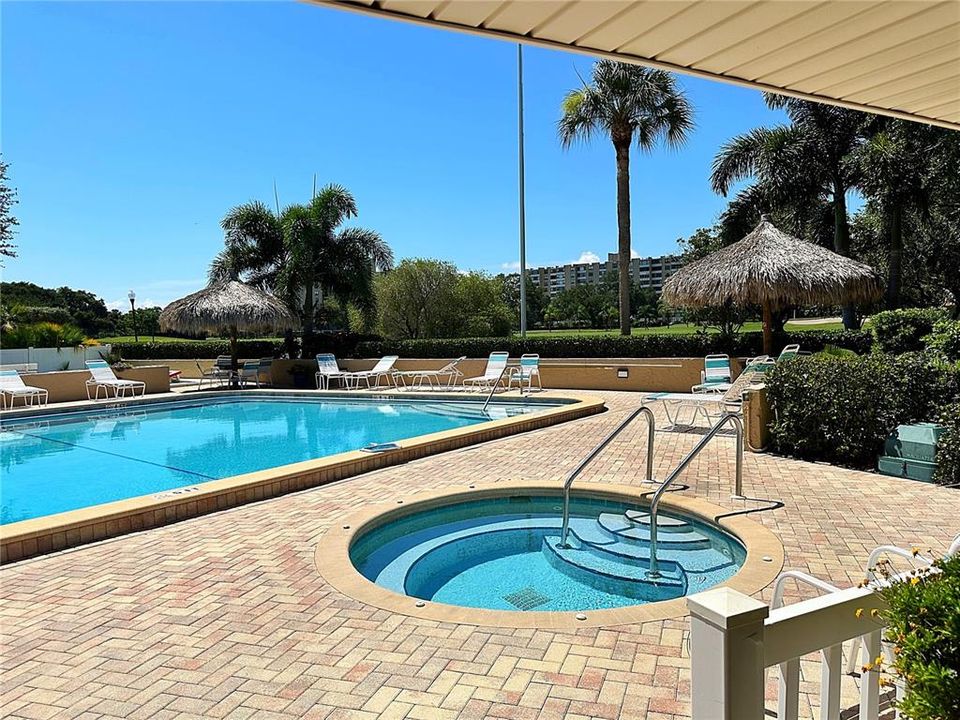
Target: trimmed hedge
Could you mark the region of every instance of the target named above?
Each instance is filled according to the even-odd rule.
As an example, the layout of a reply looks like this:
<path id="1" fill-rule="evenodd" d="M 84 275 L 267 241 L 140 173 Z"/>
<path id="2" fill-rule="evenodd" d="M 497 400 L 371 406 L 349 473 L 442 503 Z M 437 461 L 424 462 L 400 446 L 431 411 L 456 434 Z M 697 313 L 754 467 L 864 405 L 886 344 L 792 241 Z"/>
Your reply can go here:
<path id="1" fill-rule="evenodd" d="M 941 484 L 960 484 L 960 401 L 951 405 L 947 405 L 942 411 L 938 420 L 944 431 L 938 442 L 936 459 L 938 464 L 934 480 Z"/>
<path id="2" fill-rule="evenodd" d="M 474 358 L 482 358 L 495 351 L 507 351 L 513 356 L 535 352 L 546 358 L 606 358 L 699 357 L 716 352 L 725 352 L 738 356 L 754 356 L 762 353 L 762 333 L 740 333 L 730 342 L 724 342 L 719 335 L 700 333 L 687 335 L 667 334 L 634 335 L 625 337 L 617 335 L 549 338 L 539 337 L 523 339 L 518 336 L 507 338 L 470 338 L 360 342 L 356 351 L 360 357 L 378 357 L 391 354 L 419 358 L 450 358 L 464 355 Z M 862 331 L 801 331 L 775 336 L 775 346 L 778 350 L 788 343 L 799 343 L 802 349 L 818 352 L 828 345 L 849 349 L 859 353 L 869 353 L 873 335 Z"/>
<path id="3" fill-rule="evenodd" d="M 942 355 L 947 361 L 960 361 L 960 321 L 950 320 L 941 320 L 934 325 L 932 333 L 922 339 L 927 348 Z"/>
<path id="4" fill-rule="evenodd" d="M 160 359 L 212 359 L 220 355 L 230 355 L 230 342 L 226 340 L 209 340 L 197 342 L 169 342 L 117 343 L 112 346 L 112 350 L 124 359 L 133 360 Z M 245 358 L 276 357 L 284 352 L 284 342 L 278 339 L 265 341 L 257 340 L 238 340 L 238 355 Z"/>
<path id="5" fill-rule="evenodd" d="M 960 368 L 933 361 L 929 355 L 914 353 L 895 355 L 874 353 L 867 356 L 847 359 L 833 356 L 802 357 L 777 365 L 768 378 L 768 395 L 774 416 L 771 428 L 773 450 L 781 454 L 859 468 L 873 468 L 887 436 L 899 424 L 938 419 L 951 403 L 960 402 Z M 944 472 L 958 472 L 945 467 Z"/>
<path id="6" fill-rule="evenodd" d="M 932 332 L 935 324 L 946 317 L 944 310 L 933 308 L 912 308 L 879 312 L 871 317 L 871 325 L 878 349 L 890 353 L 896 354 L 919 351 L 925 348 L 923 338 Z"/>

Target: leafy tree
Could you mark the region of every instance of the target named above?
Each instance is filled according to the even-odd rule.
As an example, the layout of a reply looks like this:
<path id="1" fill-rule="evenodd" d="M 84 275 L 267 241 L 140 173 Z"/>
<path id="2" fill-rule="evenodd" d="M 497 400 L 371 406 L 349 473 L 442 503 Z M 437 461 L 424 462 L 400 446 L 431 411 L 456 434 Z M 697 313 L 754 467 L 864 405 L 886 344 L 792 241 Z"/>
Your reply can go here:
<path id="1" fill-rule="evenodd" d="M 509 335 L 511 328 L 512 313 L 504 298 L 503 280 L 480 272 L 471 272 L 459 276 L 456 290 L 457 304 L 462 320 L 457 334 L 464 337 L 492 337 Z"/>
<path id="2" fill-rule="evenodd" d="M 527 275 L 526 280 L 527 327 L 536 327 L 543 324 L 545 313 L 550 301 L 549 294 Z M 512 313 L 512 327 L 518 330 L 520 326 L 520 274 L 501 275 L 504 291 L 503 298 Z"/>
<path id="3" fill-rule="evenodd" d="M 611 292 L 607 286 L 600 284 L 581 284 L 560 292 L 552 299 L 546 315 L 548 321 L 572 323 L 591 328 L 609 328 L 616 322 L 617 317 L 616 294 Z"/>
<path id="4" fill-rule="evenodd" d="M 20 223 L 12 213 L 13 206 L 18 203 L 16 188 L 9 187 L 7 173 L 9 165 L 0 158 L 0 256 L 13 257 L 17 256 L 13 240 L 15 229 Z"/>
<path id="5" fill-rule="evenodd" d="M 659 297 L 655 291 L 650 288 L 636 284 L 631 287 L 631 306 L 634 310 L 634 316 L 638 321 L 642 320 L 648 326 L 658 321 L 663 314 L 663 308 Z"/>
<path id="6" fill-rule="evenodd" d="M 111 317 L 102 299 L 89 292 L 65 287 L 54 289 L 41 287 L 33 283 L 25 282 L 2 282 L 0 286 L 0 294 L 5 304 L 12 307 L 18 305 L 24 308 L 63 308 L 69 313 L 69 318 L 59 318 L 58 322 L 76 325 L 89 336 L 95 336 L 115 329 Z"/>
<path id="7" fill-rule="evenodd" d="M 376 301 L 379 319 L 378 323 L 381 333 L 389 338 L 412 339 L 450 337 L 457 323 L 457 289 L 459 278 L 456 267 L 452 263 L 427 259 L 405 259 L 394 270 L 378 275 L 376 282 Z"/>
<path id="8" fill-rule="evenodd" d="M 359 227 L 341 227 L 344 222 L 357 216 L 357 207 L 354 197 L 342 186 L 333 184 L 323 187 L 307 205 L 290 205 L 277 214 L 258 200 L 231 209 L 221 223 L 225 236 L 225 247 L 212 262 L 209 273 L 211 280 L 236 277 L 282 296 L 299 314 L 304 333 L 308 335 L 313 332 L 319 307 L 316 289 L 333 297 L 344 306 L 351 303 L 365 313 L 372 315 L 375 301 L 373 286 L 374 270 L 388 270 L 392 264 L 392 251 L 377 232 Z"/>
<path id="9" fill-rule="evenodd" d="M 785 111 L 791 123 L 770 128 L 758 128 L 734 138 L 722 146 L 713 163 L 711 182 L 715 192 L 726 196 L 736 182 L 752 178 L 755 182 L 740 193 L 731 205 L 726 222 L 743 221 L 746 214 L 752 215 L 754 224 L 761 211 L 793 216 L 793 226 L 800 225 L 815 231 L 824 218 L 825 203 L 829 205 L 833 215 L 833 249 L 841 255 L 850 256 L 850 240 L 846 196 L 859 183 L 859 169 L 851 157 L 867 135 L 869 115 L 856 111 L 768 93 L 765 97 L 768 107 Z M 857 324 L 853 307 L 844 308 L 844 325 L 850 329 Z"/>
<path id="10" fill-rule="evenodd" d="M 562 106 L 563 114 L 558 124 L 558 133 L 562 146 L 567 148 L 577 140 L 587 140 L 600 133 L 609 137 L 614 146 L 617 172 L 617 200 L 620 329 L 622 335 L 629 335 L 631 331 L 629 260 L 631 255 L 630 180 L 630 149 L 635 140 L 640 150 L 650 152 L 661 142 L 674 147 L 682 145 L 693 127 L 693 108 L 672 75 L 664 71 L 601 59 L 593 67 L 592 82 L 567 93 Z"/>

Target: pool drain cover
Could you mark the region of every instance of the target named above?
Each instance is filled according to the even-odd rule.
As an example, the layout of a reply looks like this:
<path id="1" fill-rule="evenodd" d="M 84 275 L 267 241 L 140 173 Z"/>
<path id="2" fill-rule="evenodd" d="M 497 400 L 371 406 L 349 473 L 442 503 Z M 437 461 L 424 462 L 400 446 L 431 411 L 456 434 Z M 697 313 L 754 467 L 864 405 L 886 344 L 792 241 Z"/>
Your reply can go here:
<path id="1" fill-rule="evenodd" d="M 504 596 L 503 599 L 520 610 L 527 611 L 549 602 L 551 598 L 539 592 L 531 587 L 526 587 L 518 591 Z"/>

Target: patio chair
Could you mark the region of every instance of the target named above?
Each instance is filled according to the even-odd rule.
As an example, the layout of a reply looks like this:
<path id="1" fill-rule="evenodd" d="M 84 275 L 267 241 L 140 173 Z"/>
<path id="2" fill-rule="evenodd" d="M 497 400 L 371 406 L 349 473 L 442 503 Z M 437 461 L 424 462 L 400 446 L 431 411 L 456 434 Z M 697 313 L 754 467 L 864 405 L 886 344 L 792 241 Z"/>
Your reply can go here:
<path id="1" fill-rule="evenodd" d="M 709 392 L 724 392 L 729 389 L 732 379 L 732 374 L 729 355 L 723 354 L 715 354 L 704 357 L 704 369 L 701 373 L 701 382 L 690 389 L 694 393 Z"/>
<path id="2" fill-rule="evenodd" d="M 208 370 L 203 369 L 198 360 L 196 362 L 197 367 L 200 372 L 200 380 L 198 389 L 202 389 L 204 381 L 208 381 L 212 385 L 216 381 L 218 385 L 222 385 L 224 380 L 229 381 L 233 374 L 233 366 L 232 357 L 228 355 L 221 355 L 216 358 L 215 364 Z"/>
<path id="3" fill-rule="evenodd" d="M 238 375 L 238 379 L 241 386 L 245 386 L 249 383 L 253 383 L 258 389 L 260 386 L 260 360 L 249 360 L 244 362 L 239 371 Z"/>
<path id="4" fill-rule="evenodd" d="M 458 365 L 465 360 L 467 356 L 461 356 L 439 369 L 433 370 L 420 370 L 394 371 L 393 376 L 397 387 L 402 384 L 404 388 L 411 387 L 417 389 L 421 388 L 425 379 L 432 389 L 435 381 L 438 388 L 445 385 L 449 388 L 455 386 L 458 380 L 463 377 L 463 373 L 459 370 Z M 446 377 L 446 384 L 441 380 Z"/>
<path id="5" fill-rule="evenodd" d="M 361 381 L 366 383 L 367 389 L 371 389 L 370 381 L 374 379 L 374 385 L 371 387 L 379 387 L 381 378 L 387 378 L 388 387 L 391 382 L 396 382 L 393 378 L 393 366 L 399 358 L 397 355 L 383 356 L 371 370 L 366 371 L 348 372 L 343 373 L 343 377 L 346 387 L 351 390 L 351 384 L 354 389 L 358 389 Z"/>
<path id="6" fill-rule="evenodd" d="M 465 388 L 469 386 L 477 389 L 491 389 L 503 381 L 509 357 L 509 352 L 492 352 L 488 358 L 484 374 L 476 377 L 462 379 L 462 384 Z"/>
<path id="7" fill-rule="evenodd" d="M 778 362 L 796 357 L 800 351 L 800 344 L 791 344 L 784 347 L 777 359 Z"/>
<path id="8" fill-rule="evenodd" d="M 665 392 L 648 394 L 644 400 L 661 401 L 670 424 L 675 427 L 679 425 L 680 412 L 687 407 L 692 408 L 690 427 L 701 413 L 710 426 L 726 412 L 740 412 L 742 405 L 742 393 L 763 374 L 762 365 L 755 363 L 747 365 L 738 377 L 724 393 L 703 392 L 699 393 L 669 393 Z"/>
<path id="9" fill-rule="evenodd" d="M 0 408 L 6 408 L 6 398 L 10 397 L 10 408 L 14 406 L 16 398 L 22 398 L 25 406 L 34 404 L 35 399 L 39 405 L 47 405 L 49 394 L 46 389 L 25 385 L 18 371 L 14 369 L 0 371 Z"/>
<path id="10" fill-rule="evenodd" d="M 259 384 L 268 385 L 272 385 L 272 374 L 271 374 L 273 359 L 272 357 L 260 358 L 258 365 L 258 378 Z"/>
<path id="11" fill-rule="evenodd" d="M 525 354 L 521 356 L 519 366 L 513 369 L 509 376 L 507 387 L 511 388 L 515 381 L 522 394 L 525 381 L 526 383 L 528 392 L 532 392 L 532 384 L 535 379 L 539 390 L 543 390 L 539 367 L 540 358 L 539 354 Z"/>
<path id="12" fill-rule="evenodd" d="M 146 383 L 142 381 L 128 380 L 117 378 L 107 361 L 100 360 L 96 361 L 86 361 L 86 365 L 92 376 L 85 382 L 85 386 L 88 399 L 99 400 L 99 393 L 102 388 L 105 394 L 105 399 L 109 398 L 109 394 L 112 389 L 115 398 L 124 397 L 129 392 L 131 397 L 135 396 L 139 388 L 141 396 L 145 395 Z M 94 391 L 94 396 L 91 398 L 91 387 Z"/>
<path id="13" fill-rule="evenodd" d="M 347 373 L 339 368 L 335 356 L 330 353 L 322 353 L 316 355 L 318 370 L 316 374 L 316 381 L 317 389 L 324 390 L 330 389 L 330 382 L 334 379 L 338 379 L 345 384 L 345 377 Z"/>

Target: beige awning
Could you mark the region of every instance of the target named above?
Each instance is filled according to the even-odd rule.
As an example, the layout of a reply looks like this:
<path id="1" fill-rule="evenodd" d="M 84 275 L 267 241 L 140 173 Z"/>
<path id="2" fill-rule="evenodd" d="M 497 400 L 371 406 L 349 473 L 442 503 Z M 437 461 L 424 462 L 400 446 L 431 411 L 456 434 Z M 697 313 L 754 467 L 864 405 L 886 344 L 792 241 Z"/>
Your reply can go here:
<path id="1" fill-rule="evenodd" d="M 770 91 L 960 129 L 960 0 L 636 0 L 307 0 L 319 4 L 495 37 L 644 64 Z"/>

